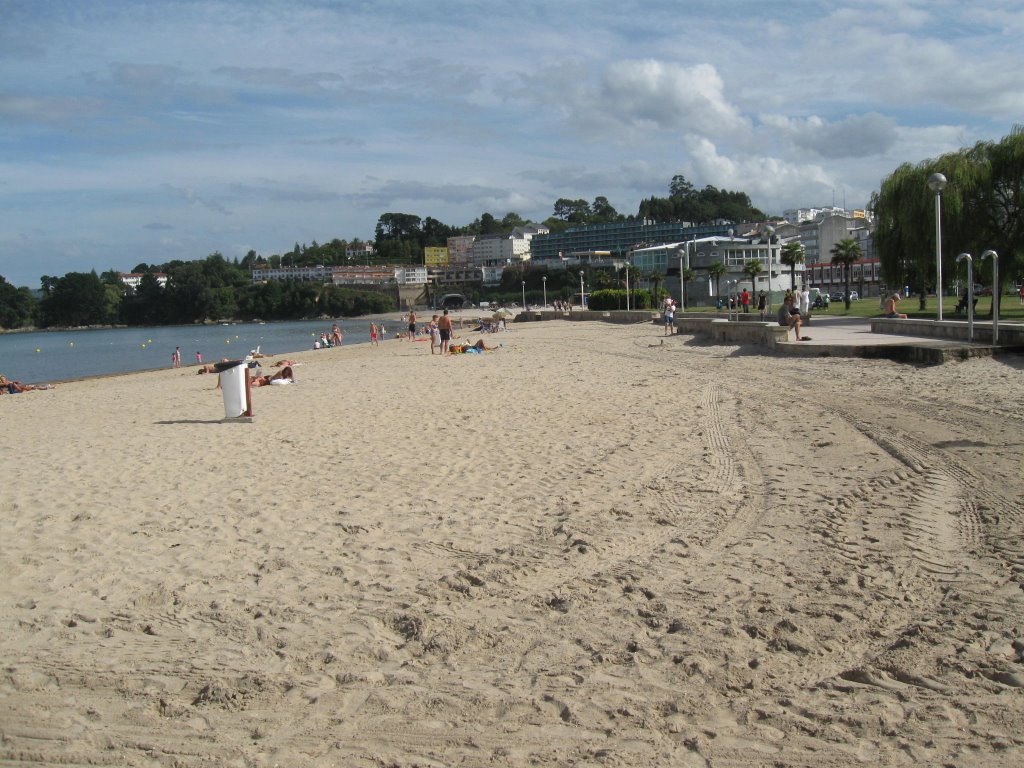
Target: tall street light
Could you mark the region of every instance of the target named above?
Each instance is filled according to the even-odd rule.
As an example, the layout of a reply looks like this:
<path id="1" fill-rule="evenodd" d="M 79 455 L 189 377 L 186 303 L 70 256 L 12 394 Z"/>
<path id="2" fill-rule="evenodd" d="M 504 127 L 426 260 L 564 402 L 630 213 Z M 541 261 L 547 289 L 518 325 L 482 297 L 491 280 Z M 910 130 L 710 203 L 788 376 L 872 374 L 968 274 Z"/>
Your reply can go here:
<path id="1" fill-rule="evenodd" d="M 580 270 L 579 274 L 580 278 L 581 296 L 581 311 L 585 308 L 584 282 L 584 271 Z"/>
<path id="2" fill-rule="evenodd" d="M 988 258 L 991 258 L 993 262 L 992 303 L 993 320 L 992 331 L 992 344 L 998 344 L 998 322 L 1000 285 L 999 281 L 998 262 L 998 256 L 996 251 L 992 250 L 987 250 L 980 255 L 983 261 Z"/>
<path id="3" fill-rule="evenodd" d="M 768 249 L 767 252 L 767 310 L 771 311 L 771 288 L 772 266 L 772 238 L 775 233 L 775 228 L 769 225 L 765 229 Z"/>
<path id="4" fill-rule="evenodd" d="M 526 311 L 527 310 L 525 298 L 525 280 L 523 280 L 522 283 L 522 302 L 524 311 Z"/>
<path id="5" fill-rule="evenodd" d="M 628 262 L 624 269 L 625 273 L 626 297 L 626 307 L 627 313 L 630 309 L 630 302 L 629 279 L 629 267 Z"/>
<path id="6" fill-rule="evenodd" d="M 929 178 L 927 183 L 929 187 L 935 194 L 936 255 L 937 282 L 936 289 L 937 301 L 938 305 L 937 312 L 937 320 L 943 321 L 942 285 L 941 238 L 941 195 L 947 184 L 947 178 L 942 173 L 933 173 Z"/>
<path id="7" fill-rule="evenodd" d="M 543 293 L 544 307 L 547 308 L 546 293 L 546 283 L 547 277 L 543 275 L 542 279 L 543 289 Z"/>

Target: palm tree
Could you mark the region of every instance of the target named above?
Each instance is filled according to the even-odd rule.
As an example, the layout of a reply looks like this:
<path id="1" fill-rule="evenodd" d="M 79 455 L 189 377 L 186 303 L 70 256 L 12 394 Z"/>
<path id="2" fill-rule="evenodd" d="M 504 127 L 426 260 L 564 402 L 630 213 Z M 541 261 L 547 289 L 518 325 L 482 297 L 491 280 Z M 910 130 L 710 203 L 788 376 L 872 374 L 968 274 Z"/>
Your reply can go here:
<path id="1" fill-rule="evenodd" d="M 661 284 L 663 277 L 658 271 L 653 271 L 647 276 L 652 285 L 652 297 L 655 308 L 659 305 L 660 301 L 659 290 L 659 285 Z"/>
<path id="2" fill-rule="evenodd" d="M 804 246 L 795 239 L 783 245 L 780 255 L 780 261 L 784 264 L 790 266 L 791 276 L 791 290 L 796 291 L 795 272 L 795 265 L 804 263 L 805 259 Z"/>
<path id="3" fill-rule="evenodd" d="M 707 266 L 706 270 L 709 276 L 715 280 L 715 289 L 716 297 L 720 297 L 720 278 L 728 273 L 728 269 L 721 261 L 714 261 Z"/>
<path id="4" fill-rule="evenodd" d="M 682 294 L 682 308 L 685 312 L 688 304 L 687 299 L 687 284 L 696 277 L 696 272 L 691 268 L 687 267 L 682 270 L 681 277 L 683 289 Z"/>
<path id="5" fill-rule="evenodd" d="M 742 271 L 751 279 L 751 293 L 756 293 L 756 278 L 763 270 L 763 266 L 759 260 L 751 260 L 744 265 Z"/>
<path id="6" fill-rule="evenodd" d="M 852 265 L 862 257 L 862 251 L 857 241 L 851 238 L 845 238 L 834 245 L 830 252 L 832 256 L 831 263 L 843 265 L 845 293 L 844 297 L 845 307 L 848 312 L 851 306 L 850 295 L 850 273 Z"/>

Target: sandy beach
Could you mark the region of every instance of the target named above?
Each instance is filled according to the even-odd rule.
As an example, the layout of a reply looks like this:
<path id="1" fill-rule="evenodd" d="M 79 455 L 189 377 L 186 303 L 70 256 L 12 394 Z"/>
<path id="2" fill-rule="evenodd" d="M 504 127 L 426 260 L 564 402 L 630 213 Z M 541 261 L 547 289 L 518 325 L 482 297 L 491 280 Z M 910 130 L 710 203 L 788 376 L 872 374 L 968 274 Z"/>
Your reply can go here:
<path id="1" fill-rule="evenodd" d="M 887 361 L 772 357 L 681 336 L 664 338 L 660 326 L 557 321 L 519 324 L 485 339 L 504 346 L 488 354 L 432 358 L 428 343 L 391 342 L 296 354 L 295 385 L 255 389 L 253 423 L 226 423 L 214 380 L 190 367 L 75 382 L 50 391 L 0 396 L 0 421 L 8 448 L 0 468 L 0 762 L 6 765 L 225 766 L 1020 766 L 1024 758 L 1024 355 L 919 368 Z"/>

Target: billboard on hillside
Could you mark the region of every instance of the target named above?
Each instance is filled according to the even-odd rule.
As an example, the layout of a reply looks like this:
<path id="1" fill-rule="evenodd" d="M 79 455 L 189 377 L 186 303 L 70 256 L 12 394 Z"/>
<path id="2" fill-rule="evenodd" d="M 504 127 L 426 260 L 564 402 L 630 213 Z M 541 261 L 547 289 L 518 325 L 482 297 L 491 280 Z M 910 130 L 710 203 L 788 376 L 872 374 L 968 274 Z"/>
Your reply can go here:
<path id="1" fill-rule="evenodd" d="M 424 252 L 425 265 L 434 266 L 447 265 L 449 261 L 448 249 L 445 247 L 425 247 Z"/>

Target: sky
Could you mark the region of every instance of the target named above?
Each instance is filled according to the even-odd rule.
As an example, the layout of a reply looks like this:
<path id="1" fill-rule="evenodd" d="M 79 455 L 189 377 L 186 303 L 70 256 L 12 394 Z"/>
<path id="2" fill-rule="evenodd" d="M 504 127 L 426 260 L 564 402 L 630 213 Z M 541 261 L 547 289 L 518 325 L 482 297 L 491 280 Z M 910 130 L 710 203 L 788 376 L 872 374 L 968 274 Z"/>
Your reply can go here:
<path id="1" fill-rule="evenodd" d="M 538 223 L 552 215 L 555 200 L 606 197 L 621 214 L 635 214 L 642 198 L 667 195 L 671 178 L 680 173 L 695 185 L 747 192 L 755 206 L 770 214 L 810 206 L 864 207 L 885 176 L 897 167 L 1007 135 L 1024 114 L 1024 7 L 1019 0 L 872 0 L 825 2 L 577 0 L 489 0 L 0 0 L 0 274 L 10 283 L 38 288 L 40 276 L 203 258 L 214 251 L 238 259 L 252 249 L 265 257 L 316 241 L 372 239 L 380 214 L 400 211 L 462 227 L 487 212 L 499 219 L 511 211 Z"/>

